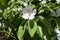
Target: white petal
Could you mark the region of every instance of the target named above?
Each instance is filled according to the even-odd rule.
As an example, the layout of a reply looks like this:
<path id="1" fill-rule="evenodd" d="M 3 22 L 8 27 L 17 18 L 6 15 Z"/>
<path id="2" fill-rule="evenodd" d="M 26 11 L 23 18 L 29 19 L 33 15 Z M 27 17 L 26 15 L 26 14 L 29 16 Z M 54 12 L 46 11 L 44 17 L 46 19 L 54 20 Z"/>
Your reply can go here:
<path id="1" fill-rule="evenodd" d="M 58 4 L 60 1 L 60 0 L 56 0 Z"/>
<path id="2" fill-rule="evenodd" d="M 30 17 L 29 15 L 29 20 L 35 19 L 33 18 L 36 16 L 31 15 Z"/>
<path id="3" fill-rule="evenodd" d="M 57 34 L 57 38 L 58 36 L 59 38 L 60 34 Z"/>
<path id="4" fill-rule="evenodd" d="M 35 16 L 35 13 L 31 13 L 30 17 L 31 16 Z"/>
<path id="5" fill-rule="evenodd" d="M 55 32 L 58 34 L 60 34 L 60 31 L 57 29 L 55 29 Z"/>
<path id="6" fill-rule="evenodd" d="M 47 3 L 46 2 L 46 0 L 43 0 L 42 3 L 43 4 Z"/>
<path id="7" fill-rule="evenodd" d="M 33 15 L 36 15 L 36 9 L 33 10 Z"/>
<path id="8" fill-rule="evenodd" d="M 22 18 L 27 19 L 29 18 L 29 16 L 26 12 L 26 14 L 24 14 L 23 13 Z"/>
<path id="9" fill-rule="evenodd" d="M 58 40 L 60 40 L 60 37 L 57 37 Z"/>

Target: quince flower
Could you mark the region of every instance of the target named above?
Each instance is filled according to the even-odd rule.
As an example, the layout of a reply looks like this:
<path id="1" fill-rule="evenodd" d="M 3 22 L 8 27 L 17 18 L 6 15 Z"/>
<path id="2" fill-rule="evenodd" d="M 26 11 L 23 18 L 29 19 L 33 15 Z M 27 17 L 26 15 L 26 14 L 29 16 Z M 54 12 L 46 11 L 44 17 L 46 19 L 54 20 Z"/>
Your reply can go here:
<path id="1" fill-rule="evenodd" d="M 23 8 L 22 13 L 23 13 L 22 18 L 31 20 L 34 19 L 34 18 L 36 14 L 36 9 L 33 10 L 31 6 L 27 6 L 26 8 Z"/>

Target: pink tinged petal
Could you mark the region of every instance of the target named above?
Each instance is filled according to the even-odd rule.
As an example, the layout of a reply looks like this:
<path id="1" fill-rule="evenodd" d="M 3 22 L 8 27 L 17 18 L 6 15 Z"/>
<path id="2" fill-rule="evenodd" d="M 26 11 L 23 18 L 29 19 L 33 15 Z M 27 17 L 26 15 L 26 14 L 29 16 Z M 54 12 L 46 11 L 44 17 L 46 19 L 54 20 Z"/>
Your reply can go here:
<path id="1" fill-rule="evenodd" d="M 27 19 L 29 18 L 29 15 L 28 14 L 24 14 L 23 13 L 22 18 Z"/>
<path id="2" fill-rule="evenodd" d="M 31 15 L 29 16 L 29 20 L 35 19 L 33 18 L 36 16 Z"/>

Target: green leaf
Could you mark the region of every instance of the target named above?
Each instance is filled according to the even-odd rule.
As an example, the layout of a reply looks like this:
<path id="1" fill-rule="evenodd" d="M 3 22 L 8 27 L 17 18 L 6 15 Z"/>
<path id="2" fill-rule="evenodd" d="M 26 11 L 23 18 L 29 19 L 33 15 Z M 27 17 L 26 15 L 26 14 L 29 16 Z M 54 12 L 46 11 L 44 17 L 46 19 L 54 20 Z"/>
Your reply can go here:
<path id="1" fill-rule="evenodd" d="M 8 17 L 8 15 L 4 13 L 3 14 L 4 19 L 7 19 Z"/>
<path id="2" fill-rule="evenodd" d="M 22 40 L 22 38 L 24 34 L 23 26 L 19 26 L 18 33 L 17 32 L 18 36 L 18 39 L 21 40 Z"/>
<path id="3" fill-rule="evenodd" d="M 60 29 L 60 18 L 56 18 L 57 28 Z"/>
<path id="4" fill-rule="evenodd" d="M 5 0 L 0 0 L 0 5 L 6 6 L 7 1 Z"/>
<path id="5" fill-rule="evenodd" d="M 19 3 L 22 5 L 24 1 L 20 0 L 18 0 L 18 4 Z"/>
<path id="6" fill-rule="evenodd" d="M 48 20 L 42 16 L 39 17 L 41 22 L 47 27 L 51 27 L 50 21 L 49 23 Z"/>
<path id="7" fill-rule="evenodd" d="M 10 36 L 11 30 L 11 28 L 9 27 L 7 28 L 9 29 L 8 33 Z"/>
<path id="8" fill-rule="evenodd" d="M 31 37 L 33 37 L 35 33 L 37 30 L 37 24 L 34 20 L 34 25 L 32 29 L 29 23 L 28 26 L 28 31 Z"/>
<path id="9" fill-rule="evenodd" d="M 38 26 L 37 32 L 42 39 L 43 37 L 42 27 Z"/>

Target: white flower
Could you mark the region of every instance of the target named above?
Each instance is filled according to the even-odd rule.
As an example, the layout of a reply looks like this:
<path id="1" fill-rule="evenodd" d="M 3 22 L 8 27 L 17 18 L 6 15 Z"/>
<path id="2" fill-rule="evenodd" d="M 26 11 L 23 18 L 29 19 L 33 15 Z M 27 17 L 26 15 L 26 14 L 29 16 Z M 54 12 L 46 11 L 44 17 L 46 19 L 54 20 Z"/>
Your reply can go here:
<path id="1" fill-rule="evenodd" d="M 56 0 L 59 5 L 60 1 L 60 0 Z"/>
<path id="2" fill-rule="evenodd" d="M 53 30 L 58 34 L 60 34 L 60 30 L 58 29 Z"/>
<path id="3" fill-rule="evenodd" d="M 24 6 L 28 6 L 28 3 L 26 2 L 23 3 Z"/>
<path id="4" fill-rule="evenodd" d="M 57 39 L 60 40 L 60 30 L 58 29 L 53 30 L 57 33 Z"/>
<path id="5" fill-rule="evenodd" d="M 46 0 L 43 0 L 42 3 L 43 4 L 47 3 L 46 2 Z"/>
<path id="6" fill-rule="evenodd" d="M 57 11 L 52 10 L 50 15 L 54 17 L 59 17 L 60 15 L 60 9 L 55 10 Z"/>
<path id="7" fill-rule="evenodd" d="M 22 13 L 23 13 L 22 18 L 31 20 L 34 19 L 34 18 L 36 14 L 36 9 L 33 10 L 31 6 L 27 6 L 26 8 L 23 8 Z"/>

